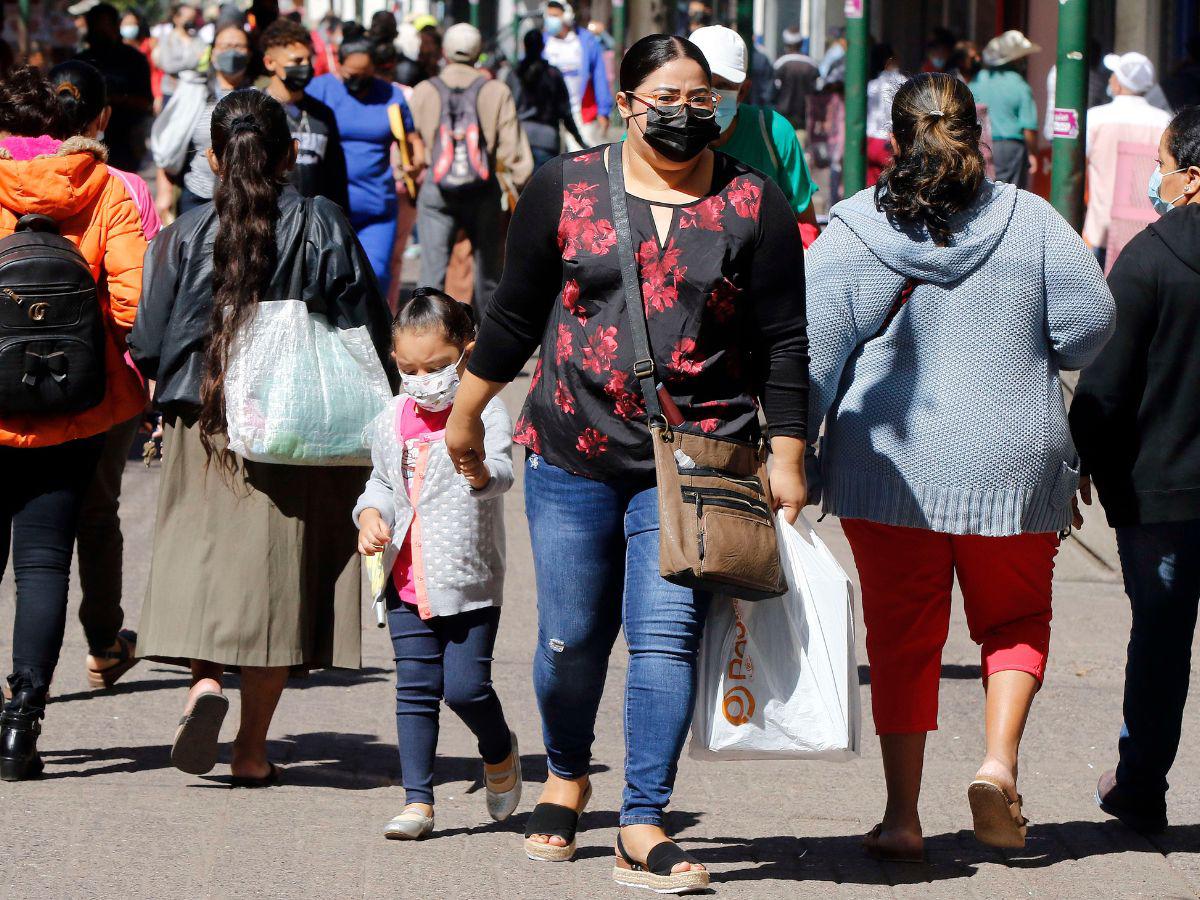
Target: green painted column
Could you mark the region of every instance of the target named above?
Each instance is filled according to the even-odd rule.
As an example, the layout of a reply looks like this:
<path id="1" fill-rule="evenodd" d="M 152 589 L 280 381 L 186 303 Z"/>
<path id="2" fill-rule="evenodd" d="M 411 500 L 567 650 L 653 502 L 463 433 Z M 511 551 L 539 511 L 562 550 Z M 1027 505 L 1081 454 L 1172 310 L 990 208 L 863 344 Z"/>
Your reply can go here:
<path id="1" fill-rule="evenodd" d="M 753 20 L 753 0 L 737 0 L 737 30 L 745 41 L 748 51 L 752 51 L 754 45 Z"/>
<path id="2" fill-rule="evenodd" d="M 615 46 L 616 55 L 619 60 L 625 47 L 626 33 L 626 13 L 625 0 L 612 0 L 612 20 L 611 25 Z"/>
<path id="3" fill-rule="evenodd" d="M 469 0 L 469 21 L 471 25 L 477 28 L 479 27 L 479 0 Z"/>
<path id="4" fill-rule="evenodd" d="M 1055 108 L 1053 113 L 1054 137 L 1052 145 L 1051 203 L 1076 230 L 1082 229 L 1085 165 L 1086 115 L 1088 78 L 1086 52 L 1089 0 L 1059 0 L 1057 66 Z"/>
<path id="5" fill-rule="evenodd" d="M 845 11 L 847 19 L 846 34 L 848 43 L 844 89 L 845 111 L 845 147 L 843 169 L 843 196 L 850 196 L 866 187 L 866 138 L 867 80 L 869 65 L 869 44 L 870 0 L 846 0 Z"/>

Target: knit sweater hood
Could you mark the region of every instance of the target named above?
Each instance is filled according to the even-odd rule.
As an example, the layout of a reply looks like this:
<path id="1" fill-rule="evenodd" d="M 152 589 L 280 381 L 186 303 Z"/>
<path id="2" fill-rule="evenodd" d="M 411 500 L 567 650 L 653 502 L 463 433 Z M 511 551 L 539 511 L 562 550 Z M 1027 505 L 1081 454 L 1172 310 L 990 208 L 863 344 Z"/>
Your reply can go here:
<path id="1" fill-rule="evenodd" d="M 841 219 L 885 266 L 907 279 L 934 284 L 949 285 L 962 279 L 982 266 L 1005 235 L 1015 208 L 1018 192 L 1013 185 L 985 181 L 971 206 L 951 219 L 951 228 L 955 236 L 952 244 L 944 247 L 937 245 L 922 227 L 894 223 L 876 206 L 874 189 L 864 190 L 834 206 L 830 213 L 831 219 Z"/>

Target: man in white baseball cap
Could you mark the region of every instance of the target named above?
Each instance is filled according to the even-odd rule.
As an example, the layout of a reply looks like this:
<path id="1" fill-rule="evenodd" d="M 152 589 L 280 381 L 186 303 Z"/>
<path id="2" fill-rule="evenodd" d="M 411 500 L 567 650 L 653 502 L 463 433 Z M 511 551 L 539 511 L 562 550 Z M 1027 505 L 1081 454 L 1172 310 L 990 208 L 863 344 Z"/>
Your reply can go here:
<path id="1" fill-rule="evenodd" d="M 780 186 L 800 221 L 811 226 L 810 239 L 816 239 L 816 217 L 811 200 L 817 187 L 809 171 L 795 131 L 790 122 L 773 108 L 748 105 L 745 101 L 751 87 L 751 80 L 748 76 L 748 54 L 744 40 L 737 32 L 722 26 L 703 26 L 692 32 L 688 38 L 705 56 L 713 77 L 713 86 L 720 97 L 715 115 L 722 134 L 710 146 L 764 173 Z"/>
<path id="2" fill-rule="evenodd" d="M 1118 159 L 1118 145 L 1123 142 L 1157 147 L 1162 134 L 1170 121 L 1170 114 L 1151 105 L 1144 96 L 1155 86 L 1155 71 L 1152 62 L 1140 52 L 1130 52 L 1122 54 L 1107 54 L 1103 60 L 1104 67 L 1110 71 L 1109 86 L 1112 102 L 1089 109 L 1087 119 L 1087 154 L 1088 206 L 1082 234 L 1103 265 L 1106 260 L 1106 248 L 1111 218 Z"/>

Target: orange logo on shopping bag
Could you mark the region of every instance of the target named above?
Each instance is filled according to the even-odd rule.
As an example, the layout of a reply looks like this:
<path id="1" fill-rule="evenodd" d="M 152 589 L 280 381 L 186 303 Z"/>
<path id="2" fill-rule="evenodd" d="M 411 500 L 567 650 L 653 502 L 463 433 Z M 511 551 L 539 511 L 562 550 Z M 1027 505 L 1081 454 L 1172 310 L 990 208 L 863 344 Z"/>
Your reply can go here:
<path id="1" fill-rule="evenodd" d="M 747 640 L 747 630 L 740 614 L 740 607 L 736 600 L 732 604 L 735 616 L 735 638 L 732 655 L 727 663 L 726 672 L 727 679 L 733 681 L 747 681 L 753 679 L 753 661 L 745 656 Z M 734 726 L 744 725 L 749 722 L 754 713 L 756 704 L 753 694 L 745 684 L 736 685 L 725 692 L 722 701 L 722 712 L 727 721 Z"/>

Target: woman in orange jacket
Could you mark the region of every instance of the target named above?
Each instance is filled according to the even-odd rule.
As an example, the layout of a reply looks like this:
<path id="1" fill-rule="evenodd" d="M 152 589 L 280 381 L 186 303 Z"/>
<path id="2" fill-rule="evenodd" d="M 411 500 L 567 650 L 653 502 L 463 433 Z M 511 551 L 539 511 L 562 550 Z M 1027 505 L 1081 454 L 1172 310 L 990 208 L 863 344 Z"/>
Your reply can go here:
<path id="1" fill-rule="evenodd" d="M 20 67 L 0 78 L 0 472 L 0 572 L 6 563 L 11 532 L 17 601 L 13 646 L 12 697 L 0 716 L 0 780 L 19 780 L 36 775 L 42 766 L 36 747 L 46 696 L 63 638 L 71 557 L 79 508 L 102 450 L 106 431 L 137 414 L 144 401 L 138 378 L 123 360 L 126 336 L 134 321 L 146 245 L 137 208 L 120 180 L 109 177 L 104 146 L 84 137 L 58 141 L 58 106 L 49 85 L 35 69 Z M 70 250 L 42 232 L 54 229 L 80 252 L 96 286 L 94 301 L 85 276 L 65 287 L 37 273 L 70 271 Z M 89 339 L 69 336 L 73 323 L 92 313 L 101 323 Z M 32 255 L 49 270 L 27 264 Z M 63 316 L 62 305 L 75 305 L 70 316 Z M 21 241 L 37 252 L 18 250 Z"/>

